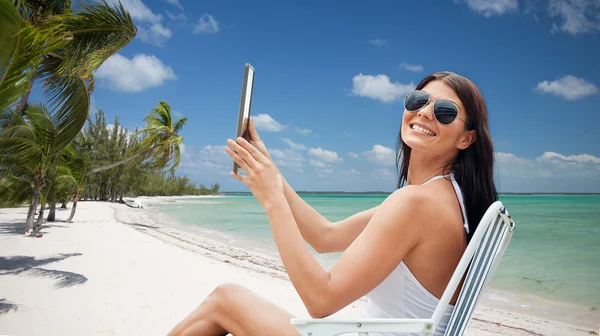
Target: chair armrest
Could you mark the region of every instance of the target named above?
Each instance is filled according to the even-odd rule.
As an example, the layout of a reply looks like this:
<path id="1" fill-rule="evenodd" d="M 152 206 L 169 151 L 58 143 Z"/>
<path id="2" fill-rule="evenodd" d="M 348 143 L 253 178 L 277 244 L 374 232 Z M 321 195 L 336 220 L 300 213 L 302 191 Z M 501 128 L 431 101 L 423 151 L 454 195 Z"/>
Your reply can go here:
<path id="1" fill-rule="evenodd" d="M 346 333 L 379 332 L 423 333 L 426 335 L 433 335 L 435 328 L 433 320 L 429 319 L 415 319 L 375 318 L 351 319 L 327 318 L 317 319 L 311 318 L 292 318 L 290 322 L 303 336 L 331 336 L 340 335 Z"/>

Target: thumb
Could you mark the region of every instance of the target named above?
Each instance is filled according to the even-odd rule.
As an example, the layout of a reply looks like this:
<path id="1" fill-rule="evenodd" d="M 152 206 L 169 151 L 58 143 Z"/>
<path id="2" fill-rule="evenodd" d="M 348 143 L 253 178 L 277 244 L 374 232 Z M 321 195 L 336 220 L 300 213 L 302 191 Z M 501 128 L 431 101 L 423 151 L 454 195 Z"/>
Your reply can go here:
<path id="1" fill-rule="evenodd" d="M 254 119 L 252 118 L 250 118 L 249 128 L 249 132 L 252 139 L 255 140 L 260 140 L 260 136 L 258 134 L 254 124 Z"/>

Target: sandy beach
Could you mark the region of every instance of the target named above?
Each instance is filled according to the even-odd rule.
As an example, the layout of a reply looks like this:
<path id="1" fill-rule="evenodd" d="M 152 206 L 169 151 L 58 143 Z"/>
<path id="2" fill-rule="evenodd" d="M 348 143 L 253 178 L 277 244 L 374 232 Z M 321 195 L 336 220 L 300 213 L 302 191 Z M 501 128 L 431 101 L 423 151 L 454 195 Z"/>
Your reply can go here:
<path id="1" fill-rule="evenodd" d="M 43 238 L 25 238 L 22 234 L 27 208 L 0 209 L 0 335 L 164 335 L 183 317 L 193 309 L 219 284 L 229 282 L 242 284 L 297 316 L 309 316 L 288 278 L 280 261 L 274 258 L 234 247 L 157 223 L 152 210 L 130 208 L 124 205 L 101 202 L 79 202 L 74 223 L 64 223 L 71 210 L 57 211 L 57 221 L 43 225 Z M 469 326 L 467 335 L 597 335 L 600 318 L 598 311 L 564 313 L 548 307 L 534 309 L 528 306 L 517 307 L 483 299 Z M 366 300 L 360 299 L 337 313 L 334 317 L 358 317 Z"/>

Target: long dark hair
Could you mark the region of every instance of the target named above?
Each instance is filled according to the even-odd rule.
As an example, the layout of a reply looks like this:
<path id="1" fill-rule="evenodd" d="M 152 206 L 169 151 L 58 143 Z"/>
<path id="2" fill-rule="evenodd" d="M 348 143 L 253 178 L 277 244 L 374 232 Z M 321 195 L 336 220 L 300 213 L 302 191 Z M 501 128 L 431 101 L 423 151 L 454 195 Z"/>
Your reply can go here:
<path id="1" fill-rule="evenodd" d="M 477 131 L 475 140 L 466 150 L 461 150 L 449 169 L 454 172 L 455 177 L 463 192 L 469 225 L 469 233 L 466 237 L 469 241 L 483 215 L 489 206 L 499 198 L 495 187 L 493 170 L 494 164 L 494 152 L 488 124 L 488 114 L 485 101 L 481 93 L 472 81 L 460 75 L 450 72 L 438 72 L 426 77 L 417 85 L 416 89 L 422 89 L 430 82 L 436 80 L 442 81 L 454 90 L 465 108 L 469 124 L 468 129 Z M 407 183 L 411 149 L 402 139 L 400 131 L 397 140 L 396 159 L 396 166 L 398 174 L 398 189 Z"/>

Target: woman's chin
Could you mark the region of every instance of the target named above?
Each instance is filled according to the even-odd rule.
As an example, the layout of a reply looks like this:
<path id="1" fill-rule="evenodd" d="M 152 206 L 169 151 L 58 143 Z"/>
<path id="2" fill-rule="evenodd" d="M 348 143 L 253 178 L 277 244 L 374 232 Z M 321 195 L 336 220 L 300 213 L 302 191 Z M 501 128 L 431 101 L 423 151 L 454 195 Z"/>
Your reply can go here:
<path id="1" fill-rule="evenodd" d="M 425 148 L 430 147 L 432 139 L 427 139 L 420 135 L 415 135 L 411 134 L 402 138 L 402 139 L 411 149 L 416 150 L 421 150 Z"/>

